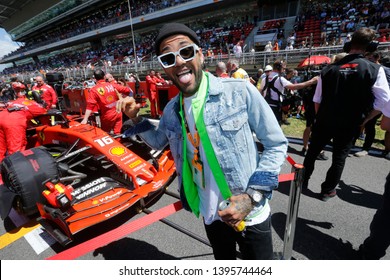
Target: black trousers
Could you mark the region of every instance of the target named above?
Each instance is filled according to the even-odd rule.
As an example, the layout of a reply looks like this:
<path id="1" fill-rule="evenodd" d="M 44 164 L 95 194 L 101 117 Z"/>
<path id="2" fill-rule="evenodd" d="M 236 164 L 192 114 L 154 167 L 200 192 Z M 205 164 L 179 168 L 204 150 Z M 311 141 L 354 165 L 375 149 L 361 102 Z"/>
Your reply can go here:
<path id="1" fill-rule="evenodd" d="M 314 170 L 316 158 L 319 154 L 330 141 L 333 140 L 332 165 L 327 172 L 325 180 L 321 186 L 321 193 L 329 193 L 336 188 L 340 180 L 345 164 L 346 159 L 352 147 L 356 128 L 344 127 L 346 128 L 336 128 L 323 125 L 319 125 L 316 123 L 313 127 L 309 147 L 303 164 L 305 168 L 304 182 L 308 182 Z"/>
<path id="2" fill-rule="evenodd" d="M 265 221 L 257 225 L 249 226 L 242 232 L 238 232 L 236 231 L 225 223 L 220 221 L 216 221 L 209 225 L 205 225 L 206 233 L 212 247 L 214 256 L 216 260 L 236 260 L 236 245 L 238 244 L 243 260 L 273 260 L 273 248 L 271 226 L 271 214 Z"/>
<path id="3" fill-rule="evenodd" d="M 279 124 L 281 124 L 282 120 L 282 114 L 281 105 L 279 104 L 270 104 L 270 108 L 271 108 Z"/>
<path id="4" fill-rule="evenodd" d="M 365 140 L 363 146 L 363 150 L 364 150 L 368 151 L 371 147 L 375 139 L 375 136 L 376 132 L 375 128 L 377 121 L 381 116 L 381 114 L 380 114 L 369 121 L 365 124 Z"/>
<path id="5" fill-rule="evenodd" d="M 385 188 L 383 196 L 383 202 L 382 207 L 377 210 L 370 225 L 370 236 L 364 241 L 363 246 L 363 251 L 365 259 L 379 259 L 385 256 L 387 248 L 390 246 L 390 172 L 386 179 Z"/>

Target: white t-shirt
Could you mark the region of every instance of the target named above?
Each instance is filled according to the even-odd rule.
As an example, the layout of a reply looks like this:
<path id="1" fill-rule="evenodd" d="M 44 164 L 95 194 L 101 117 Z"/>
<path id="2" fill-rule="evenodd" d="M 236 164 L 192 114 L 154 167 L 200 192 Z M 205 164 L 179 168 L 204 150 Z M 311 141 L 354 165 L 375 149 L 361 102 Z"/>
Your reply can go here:
<path id="1" fill-rule="evenodd" d="M 277 77 L 275 81 L 274 86 L 279 92 L 283 93 L 286 86 L 291 84 L 293 84 L 283 77 Z M 274 100 L 280 100 L 281 102 L 283 101 L 283 97 L 281 95 L 279 98 L 279 94 L 273 90 L 271 88 L 270 94 L 271 92 L 271 99 Z M 267 76 L 269 84 L 274 78 L 274 77 L 279 75 L 279 73 L 275 72 L 271 72 L 269 76 L 268 77 Z M 262 89 L 264 88 L 266 83 L 266 79 L 263 79 L 261 83 L 260 89 Z"/>
<path id="2" fill-rule="evenodd" d="M 204 223 L 208 225 L 217 220 L 222 220 L 218 214 L 218 204 L 224 200 L 208 163 L 203 147 L 200 142 L 200 157 L 203 163 L 204 176 L 205 182 L 205 188 L 198 187 L 198 192 L 200 199 L 200 203 L 199 210 L 204 219 Z M 261 223 L 267 219 L 270 213 L 270 207 L 267 199 L 266 198 L 264 205 L 254 209 L 249 213 L 245 222 L 246 226 L 249 226 Z M 196 94 L 192 96 L 184 98 L 184 107 L 188 128 L 192 135 L 195 135 L 195 125 L 191 103 Z M 190 164 L 194 154 L 194 147 L 188 137 L 186 137 L 187 145 L 187 159 L 189 160 Z"/>
<path id="3" fill-rule="evenodd" d="M 384 107 L 382 111 L 383 115 L 384 115 L 389 118 L 390 118 L 390 101 L 388 101 Z"/>
<path id="4" fill-rule="evenodd" d="M 386 104 L 390 99 L 390 91 L 385 72 L 383 68 L 384 67 L 380 67 L 377 77 L 376 81 L 372 87 L 372 91 L 375 97 L 374 101 L 373 106 L 375 110 L 382 111 L 382 110 Z M 317 84 L 315 94 L 313 98 L 313 102 L 317 103 L 321 103 L 322 97 L 322 79 L 320 75 L 317 81 L 317 82 Z"/>

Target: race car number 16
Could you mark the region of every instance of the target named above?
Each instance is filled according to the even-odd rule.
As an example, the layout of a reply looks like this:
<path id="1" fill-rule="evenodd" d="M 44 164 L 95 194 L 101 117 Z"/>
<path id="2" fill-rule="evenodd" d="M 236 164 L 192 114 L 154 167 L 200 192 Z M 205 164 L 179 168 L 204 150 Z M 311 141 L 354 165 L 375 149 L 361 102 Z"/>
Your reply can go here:
<path id="1" fill-rule="evenodd" d="M 115 141 L 109 136 L 105 136 L 99 139 L 94 140 L 94 142 L 97 142 L 101 147 L 105 147 L 103 146 L 111 144 Z"/>

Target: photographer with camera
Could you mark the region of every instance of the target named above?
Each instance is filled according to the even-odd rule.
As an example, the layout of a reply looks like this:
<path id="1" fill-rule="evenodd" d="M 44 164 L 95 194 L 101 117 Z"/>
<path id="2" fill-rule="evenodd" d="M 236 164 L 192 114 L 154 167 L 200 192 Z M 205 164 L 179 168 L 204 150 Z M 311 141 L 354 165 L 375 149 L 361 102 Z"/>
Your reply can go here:
<path id="1" fill-rule="evenodd" d="M 285 63 L 280 60 L 276 60 L 273 65 L 273 71 L 267 76 L 262 81 L 260 87 L 260 92 L 264 92 L 266 94 L 264 96 L 269 105 L 274 113 L 280 125 L 282 122 L 282 104 L 285 98 L 286 98 L 285 89 L 292 90 L 298 90 L 307 87 L 316 83 L 316 79 L 312 79 L 308 81 L 294 84 L 287 80 L 283 75 L 286 68 Z"/>

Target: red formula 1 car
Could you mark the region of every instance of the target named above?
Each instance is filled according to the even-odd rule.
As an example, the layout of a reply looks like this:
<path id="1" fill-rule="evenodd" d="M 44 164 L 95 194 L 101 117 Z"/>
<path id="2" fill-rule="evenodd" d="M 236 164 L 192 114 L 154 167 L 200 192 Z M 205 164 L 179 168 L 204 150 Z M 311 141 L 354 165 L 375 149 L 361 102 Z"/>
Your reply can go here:
<path id="1" fill-rule="evenodd" d="M 28 215 L 40 214 L 39 221 L 42 225 L 60 244 L 65 245 L 72 241 L 75 233 L 94 225 L 107 220 L 131 208 L 140 210 L 156 201 L 164 192 L 166 188 L 175 176 L 175 166 L 169 149 L 158 151 L 153 151 L 141 141 L 135 140 L 119 141 L 115 138 L 94 125 L 86 124 L 81 124 L 74 118 L 65 115 L 59 111 L 55 111 L 35 119 L 36 127 L 30 130 L 29 144 L 34 148 L 13 154 L 5 158 L 2 164 L 1 172 L 4 186 L 0 186 L 0 205 L 1 215 L 3 219 L 7 216 L 12 206 L 18 211 Z"/>

